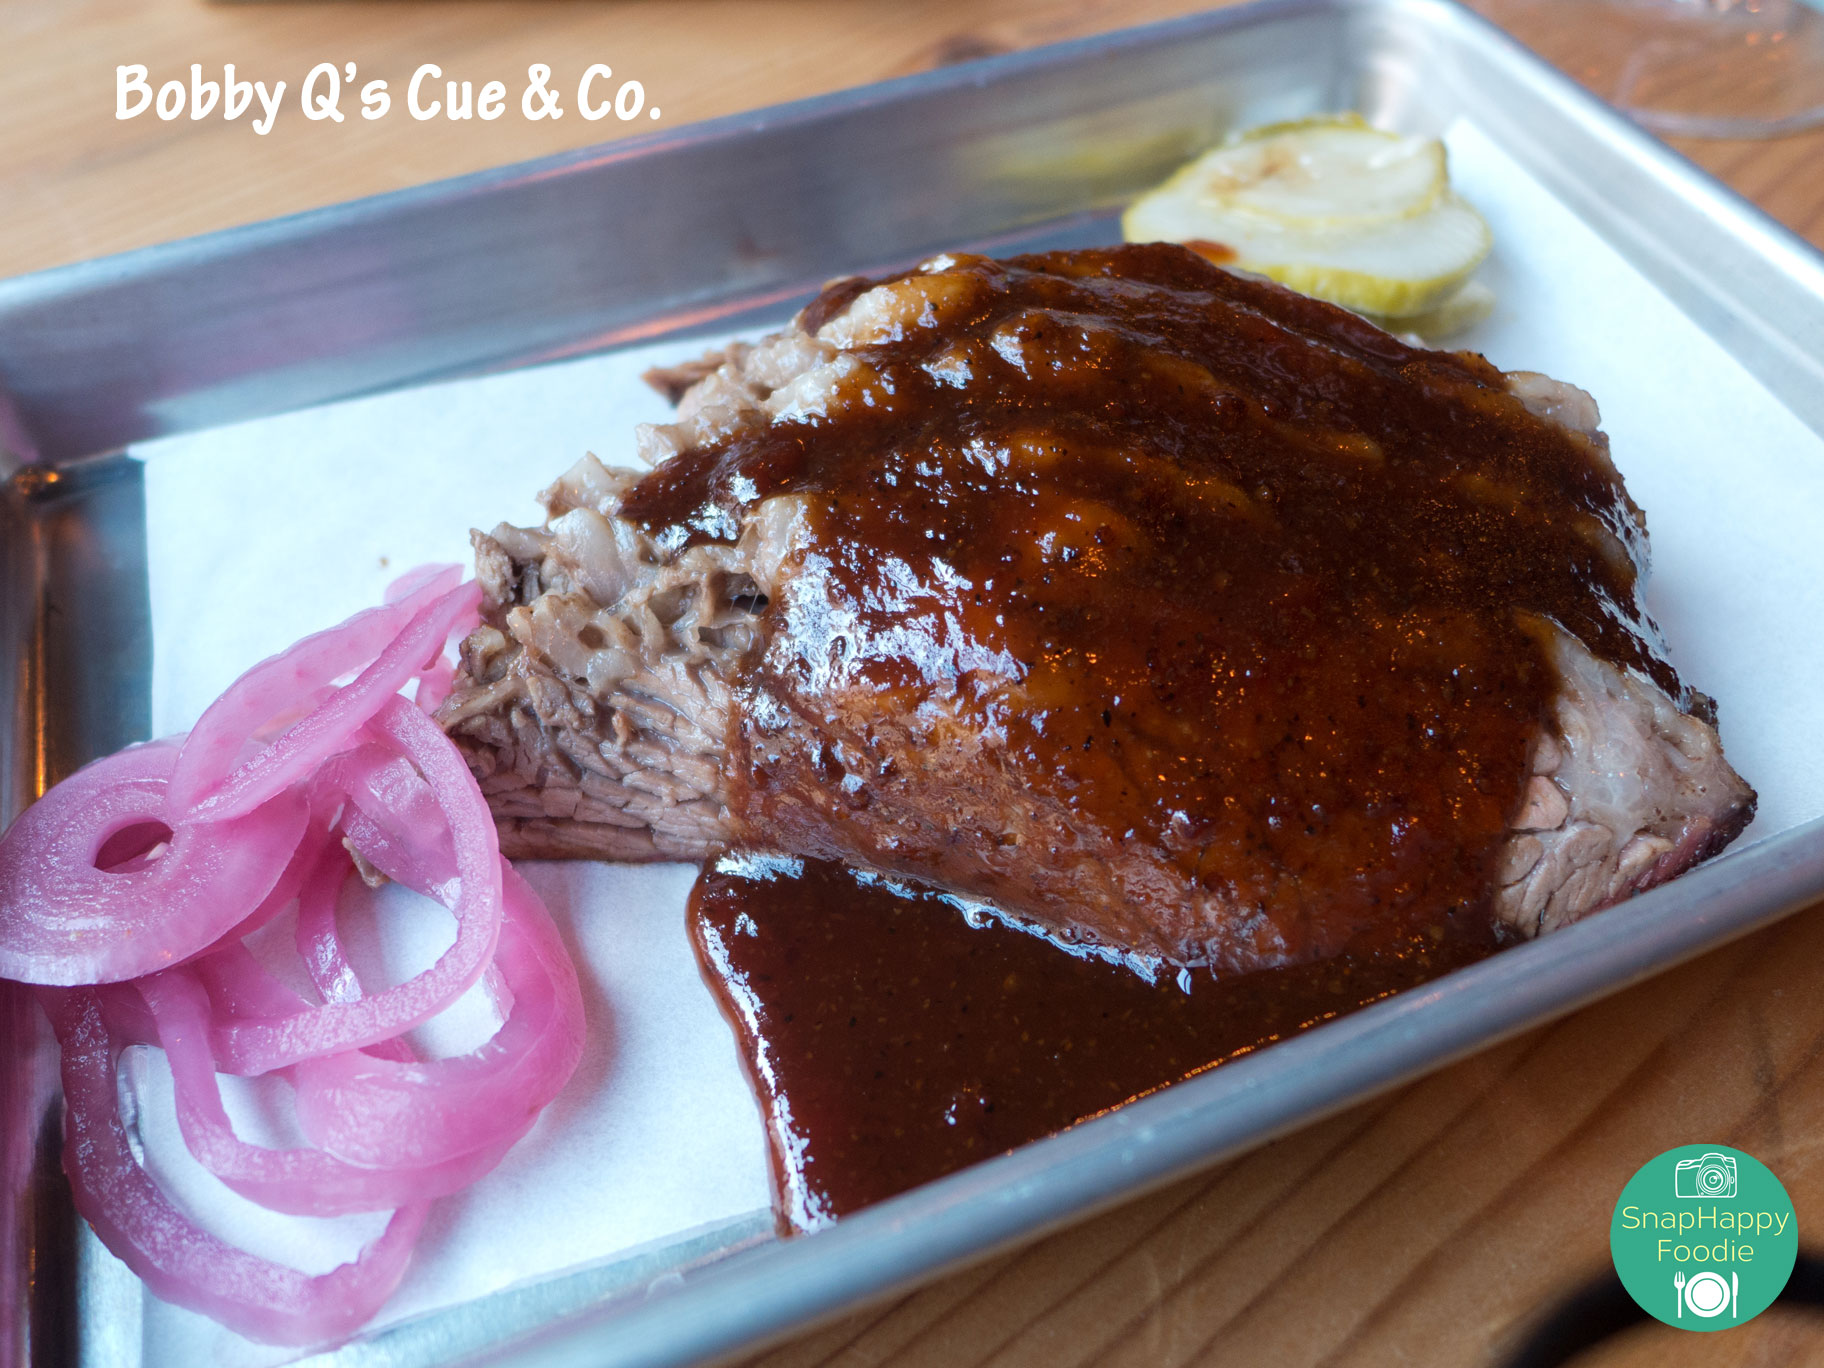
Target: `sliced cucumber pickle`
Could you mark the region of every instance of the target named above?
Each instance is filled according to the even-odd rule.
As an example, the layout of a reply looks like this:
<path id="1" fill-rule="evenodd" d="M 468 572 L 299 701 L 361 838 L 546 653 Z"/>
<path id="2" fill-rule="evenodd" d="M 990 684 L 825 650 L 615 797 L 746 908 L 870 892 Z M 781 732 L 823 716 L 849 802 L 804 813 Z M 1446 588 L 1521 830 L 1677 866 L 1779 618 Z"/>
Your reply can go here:
<path id="1" fill-rule="evenodd" d="M 1485 220 L 1449 187 L 1446 151 L 1437 139 L 1399 135 L 1375 128 L 1355 114 L 1264 126 L 1235 135 L 1132 204 L 1122 222 L 1127 241 L 1182 241 L 1227 264 L 1265 275 L 1299 291 L 1390 321 L 1422 318 L 1450 300 L 1489 252 L 1493 241 Z"/>

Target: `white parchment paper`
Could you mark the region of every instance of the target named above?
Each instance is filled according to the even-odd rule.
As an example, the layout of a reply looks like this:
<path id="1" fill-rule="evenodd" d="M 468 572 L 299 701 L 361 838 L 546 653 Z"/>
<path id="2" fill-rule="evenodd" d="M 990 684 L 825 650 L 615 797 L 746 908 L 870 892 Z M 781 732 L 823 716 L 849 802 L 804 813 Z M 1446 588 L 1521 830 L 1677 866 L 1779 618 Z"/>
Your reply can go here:
<path id="1" fill-rule="evenodd" d="M 1599 399 L 1618 465 L 1649 519 L 1655 567 L 1648 597 L 1687 680 L 1718 698 L 1728 754 L 1762 794 L 1750 840 L 1824 813 L 1824 732 L 1815 727 L 1824 658 L 1824 444 L 1614 252 L 1473 127 L 1459 124 L 1448 137 L 1456 185 L 1490 220 L 1498 246 L 1484 273 L 1501 300 L 1492 318 L 1461 340 L 1504 368 L 1540 370 L 1586 387 Z M 424 560 L 466 560 L 469 527 L 539 520 L 534 494 L 587 449 L 612 462 L 630 450 L 633 423 L 664 418 L 666 406 L 637 379 L 646 366 L 699 353 L 702 343 L 649 348 L 517 373 L 402 392 L 145 444 L 156 730 L 182 731 L 237 673 L 261 657 L 374 601 L 397 571 Z M 682 916 L 690 870 L 575 864 L 530 866 L 527 873 L 563 924 L 579 963 L 595 1028 L 591 1050 L 569 1092 L 496 1173 L 436 1212 L 407 1281 L 381 1318 L 383 1324 L 602 1258 L 764 1206 L 768 1191 L 762 1132 L 727 1030 L 694 968 Z M 147 1145 L 189 1204 L 312 1269 L 345 1257 L 374 1224 L 255 1221 L 154 1128 Z M 144 1363 L 277 1363 L 287 1355 L 247 1345 L 199 1317 L 144 1299 Z M 166 1085 L 155 1058 L 135 1074 L 151 1103 Z"/>

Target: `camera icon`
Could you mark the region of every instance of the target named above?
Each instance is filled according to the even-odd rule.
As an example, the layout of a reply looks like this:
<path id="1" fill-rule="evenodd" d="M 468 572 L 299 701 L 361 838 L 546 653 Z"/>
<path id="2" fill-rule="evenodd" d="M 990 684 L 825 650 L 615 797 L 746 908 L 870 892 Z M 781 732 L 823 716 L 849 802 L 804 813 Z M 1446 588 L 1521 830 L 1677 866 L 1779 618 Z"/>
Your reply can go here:
<path id="1" fill-rule="evenodd" d="M 1715 1152 L 1707 1152 L 1699 1157 L 1676 1162 L 1674 1173 L 1675 1196 L 1682 1199 L 1710 1199 L 1733 1198 L 1737 1196 L 1737 1166 L 1734 1158 Z"/>

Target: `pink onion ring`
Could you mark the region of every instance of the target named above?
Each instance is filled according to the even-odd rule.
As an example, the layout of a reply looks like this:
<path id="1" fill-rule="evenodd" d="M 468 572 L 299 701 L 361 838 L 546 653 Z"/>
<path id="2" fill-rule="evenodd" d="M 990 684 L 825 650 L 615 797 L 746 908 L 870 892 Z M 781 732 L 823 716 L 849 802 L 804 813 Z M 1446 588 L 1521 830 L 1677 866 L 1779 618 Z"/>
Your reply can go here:
<path id="1" fill-rule="evenodd" d="M 418 674 L 418 681 L 413 697 L 418 707 L 428 715 L 434 714 L 453 690 L 455 681 L 455 666 L 446 658 L 441 657 Z"/>
<path id="2" fill-rule="evenodd" d="M 340 805 L 340 796 L 319 784 L 314 784 L 305 790 L 309 803 L 303 834 L 284 869 L 270 891 L 254 910 L 219 939 L 217 945 L 238 941 L 256 931 L 296 900 L 304 879 L 325 847 L 335 843 L 333 822 Z"/>
<path id="3" fill-rule="evenodd" d="M 135 746 L 87 766 L 50 790 L 19 817 L 0 842 L 0 976 L 40 985 L 116 982 L 168 967 L 202 951 L 242 920 L 278 883 L 303 832 L 308 807 L 300 793 L 286 793 L 208 834 L 174 823 L 168 847 L 156 858 L 132 868 L 105 871 L 95 864 L 108 839 L 131 827 L 167 822 L 167 784 L 179 753 L 168 744 Z"/>
<path id="4" fill-rule="evenodd" d="M 346 1163 L 319 1148 L 277 1150 L 249 1144 L 235 1135 L 222 1103 L 214 1063 L 208 1051 L 209 1001 L 203 987 L 183 968 L 103 991 L 112 994 L 139 993 L 151 1015 L 158 1035 L 151 1041 L 165 1050 L 174 1078 L 177 1118 L 187 1146 L 200 1164 L 237 1192 L 271 1210 L 298 1215 L 331 1216 L 354 1212 L 386 1210 L 459 1191 L 493 1168 L 519 1134 L 515 1133 L 490 1149 L 475 1148 L 439 1161 L 383 1167 Z"/>
<path id="5" fill-rule="evenodd" d="M 454 852 L 433 791 L 408 760 L 386 745 L 370 745 L 348 753 L 336 764 L 335 781 L 348 802 L 341 819 L 342 832 L 369 863 L 394 881 L 433 897 L 454 875 Z"/>
<path id="6" fill-rule="evenodd" d="M 361 984 L 343 949 L 336 928 L 336 896 L 301 898 L 294 941 L 307 973 L 324 1002 L 354 1001 L 364 995 Z M 447 832 L 442 830 L 434 798 L 409 762 L 379 747 L 365 747 L 364 751 L 376 752 L 380 763 L 401 767 L 424 793 L 421 831 L 435 833 L 441 848 L 448 851 Z M 364 1047 L 370 1054 L 404 1062 L 417 1058 L 404 1037 L 394 1037 Z M 374 860 L 358 836 L 349 836 L 353 845 L 394 880 L 422 890 L 423 885 L 415 885 L 392 874 L 385 864 Z M 350 757 L 341 757 L 325 771 L 347 787 Z M 349 818 L 365 821 L 359 809 L 351 807 L 344 815 L 342 830 L 347 834 Z M 483 978 L 498 977 L 491 966 Z"/>
<path id="7" fill-rule="evenodd" d="M 462 581 L 463 567 L 456 563 L 425 563 L 407 570 L 390 582 L 383 591 L 382 604 L 390 606 L 411 598 L 427 590 L 433 597 Z"/>
<path id="8" fill-rule="evenodd" d="M 455 667 L 446 656 L 440 655 L 418 674 L 413 697 L 419 708 L 430 715 L 447 698 L 454 685 Z M 452 569 L 460 571 L 461 567 L 427 564 L 404 573 L 386 587 L 383 602 L 391 604 L 410 596 L 426 584 L 443 582 L 439 577 Z"/>
<path id="9" fill-rule="evenodd" d="M 394 582 L 386 603 L 263 662 L 233 684 L 186 740 L 136 747 L 84 769 L 45 795 L 0 841 L 0 973 L 47 985 L 39 993 L 63 1047 L 66 1159 L 79 1211 L 156 1295 L 206 1313 L 250 1338 L 296 1345 L 343 1338 L 371 1316 L 401 1279 L 430 1199 L 459 1190 L 494 1167 L 569 1079 L 584 1048 L 578 979 L 548 913 L 500 855 L 493 819 L 459 751 L 425 714 L 449 686 L 448 638 L 475 623 L 480 590 L 453 567 L 423 567 Z M 178 1125 L 191 1155 L 232 1189 L 274 1211 L 313 1216 L 393 1209 L 392 1221 L 355 1261 L 317 1278 L 253 1256 L 202 1230 L 168 1199 L 135 1158 L 119 1105 L 118 1055 L 133 1042 L 163 1047 L 173 1074 Z M 395 987 L 367 994 L 338 936 L 336 903 L 356 860 L 444 904 L 456 921 L 455 941 L 430 967 Z M 291 1087 L 306 1145 L 270 1149 L 241 1140 L 225 1112 L 218 1075 L 279 1072 Z M 479 980 L 494 993 L 504 1018 L 489 1041 L 465 1055 L 421 1062 L 403 1034 L 447 1008 Z M 278 981 L 240 939 L 297 901 L 296 949 L 323 1002 L 309 1002 Z M 415 705 L 398 692 L 416 680 Z"/>
<path id="10" fill-rule="evenodd" d="M 492 1149 L 522 1136 L 575 1071 L 584 1043 L 583 1012 L 577 976 L 548 913 L 528 886 L 508 867 L 502 868 L 507 910 L 495 962 L 512 996 L 512 1008 L 493 1038 L 468 1055 L 425 1062 L 399 1062 L 353 1052 L 306 1060 L 295 1067 L 297 1117 L 307 1137 L 326 1152 L 358 1165 L 389 1166 L 436 1163 L 475 1148 Z"/>
<path id="11" fill-rule="evenodd" d="M 350 685 L 335 691 L 327 700 L 211 788 L 202 791 L 188 809 L 179 807 L 174 793 L 173 811 L 181 820 L 211 822 L 231 819 L 247 812 L 310 775 L 322 763 L 347 746 L 359 728 L 396 697 L 399 689 L 441 654 L 447 637 L 460 624 L 474 621 L 481 594 L 479 585 L 471 582 L 453 589 L 417 612 L 403 632 L 393 639 Z"/>
<path id="12" fill-rule="evenodd" d="M 121 1044 L 108 1028 L 94 989 L 47 990 L 40 995 L 61 1044 L 66 1116 L 64 1159 L 77 1209 L 105 1242 L 159 1297 L 201 1311 L 248 1338 L 268 1343 L 301 1345 L 343 1339 L 369 1320 L 400 1282 L 429 1204 L 421 1201 L 399 1208 L 381 1235 L 353 1261 L 318 1277 L 253 1256 L 198 1227 L 172 1203 L 136 1160 L 118 1106 L 117 1067 Z"/>
<path id="13" fill-rule="evenodd" d="M 280 1016 L 231 1017 L 217 1024 L 213 1038 L 215 1058 L 229 1073 L 260 1074 L 310 1057 L 366 1046 L 413 1029 L 451 1004 L 480 977 L 495 949 L 502 913 L 501 877 L 497 834 L 490 812 L 461 755 L 429 719 L 396 694 L 389 697 L 371 725 L 409 758 L 429 783 L 454 845 L 456 879 L 428 892 L 447 905 L 458 925 L 455 941 L 431 967 L 403 983 L 374 995 Z M 335 897 L 347 869 L 331 852 L 305 880 L 300 899 Z"/>
<path id="14" fill-rule="evenodd" d="M 337 626 L 314 634 L 245 671 L 204 713 L 183 743 L 182 756 L 171 778 L 170 799 L 174 812 L 187 813 L 225 778 L 238 761 L 244 747 L 262 725 L 292 709 L 298 699 L 332 684 L 334 680 L 373 661 L 405 628 L 416 614 L 459 585 L 460 567 L 440 567 L 395 603 L 362 611 Z"/>
<path id="15" fill-rule="evenodd" d="M 230 942 L 219 947 L 189 966 L 205 984 L 219 1023 L 222 1013 L 242 1017 L 282 1017 L 298 1011 L 308 1004 L 278 981 L 241 942 Z"/>

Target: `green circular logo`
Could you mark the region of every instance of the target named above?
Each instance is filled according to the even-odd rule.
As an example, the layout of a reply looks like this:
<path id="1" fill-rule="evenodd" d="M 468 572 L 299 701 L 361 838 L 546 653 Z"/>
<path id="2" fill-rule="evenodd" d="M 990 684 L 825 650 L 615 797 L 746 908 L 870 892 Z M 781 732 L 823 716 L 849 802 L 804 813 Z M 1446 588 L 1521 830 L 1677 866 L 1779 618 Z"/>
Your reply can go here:
<path id="1" fill-rule="evenodd" d="M 1798 1240 L 1792 1202 L 1774 1174 L 1752 1156 L 1726 1146 L 1697 1144 L 1670 1149 L 1645 1164 L 1625 1186 L 1617 1202 L 1611 1226 L 1611 1250 L 1616 1271 L 1628 1292 L 1644 1310 L 1670 1326 L 1700 1331 L 1720 1330 L 1743 1323 L 1766 1309 L 1784 1289 L 1796 1262 Z"/>

